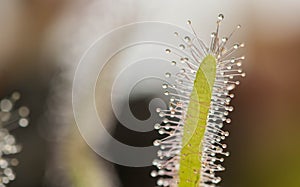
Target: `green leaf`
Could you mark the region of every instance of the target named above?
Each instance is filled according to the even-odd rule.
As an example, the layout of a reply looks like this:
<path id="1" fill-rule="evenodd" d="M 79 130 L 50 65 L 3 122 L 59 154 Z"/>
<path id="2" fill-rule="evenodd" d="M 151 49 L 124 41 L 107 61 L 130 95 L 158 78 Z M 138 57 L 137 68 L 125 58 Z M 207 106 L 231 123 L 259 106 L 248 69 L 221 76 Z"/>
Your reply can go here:
<path id="1" fill-rule="evenodd" d="M 201 143 L 204 137 L 208 114 L 210 106 L 212 91 L 216 75 L 216 59 L 213 55 L 209 55 L 204 58 L 196 75 L 193 90 L 190 97 L 190 102 L 188 106 L 184 128 L 182 143 L 182 148 L 181 153 L 179 175 L 179 187 L 198 187 L 200 183 L 201 159 L 201 152 L 202 148 Z"/>

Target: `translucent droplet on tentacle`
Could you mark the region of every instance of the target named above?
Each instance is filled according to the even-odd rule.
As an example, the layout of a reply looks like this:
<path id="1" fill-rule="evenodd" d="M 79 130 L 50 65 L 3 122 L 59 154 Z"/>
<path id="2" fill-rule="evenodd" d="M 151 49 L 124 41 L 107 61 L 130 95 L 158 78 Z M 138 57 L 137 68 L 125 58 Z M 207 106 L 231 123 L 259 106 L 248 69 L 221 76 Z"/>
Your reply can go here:
<path id="1" fill-rule="evenodd" d="M 152 177 L 156 177 L 158 173 L 156 172 L 158 171 L 153 170 L 151 173 L 151 174 Z"/>
<path id="2" fill-rule="evenodd" d="M 225 88 L 229 91 L 233 90 L 235 88 L 235 84 L 231 84 L 229 85 Z"/>
<path id="3" fill-rule="evenodd" d="M 224 15 L 223 14 L 219 14 L 218 16 L 218 20 L 222 21 L 224 19 Z"/>
<path id="4" fill-rule="evenodd" d="M 211 33 L 211 38 L 215 38 L 216 37 L 216 33 L 214 32 Z"/>
<path id="5" fill-rule="evenodd" d="M 13 103 L 9 100 L 7 99 L 3 99 L 2 101 L 1 99 L 0 105 L 0 109 L 5 112 L 7 112 L 11 111 L 12 107 L 13 107 Z"/>
<path id="6" fill-rule="evenodd" d="M 153 128 L 157 130 L 161 128 L 161 125 L 158 123 L 157 122 L 154 126 L 155 127 Z"/>
<path id="7" fill-rule="evenodd" d="M 223 37 L 222 40 L 222 42 L 227 42 L 228 38 L 227 37 Z"/>
<path id="8" fill-rule="evenodd" d="M 154 146 L 159 146 L 161 144 L 161 140 L 155 140 L 153 143 Z"/>
<path id="9" fill-rule="evenodd" d="M 18 92 L 13 92 L 12 96 L 11 97 L 12 100 L 16 101 L 20 99 L 21 98 L 21 94 Z"/>
<path id="10" fill-rule="evenodd" d="M 233 47 L 234 49 L 238 49 L 240 45 L 239 44 L 235 44 Z"/>
<path id="11" fill-rule="evenodd" d="M 185 49 L 185 46 L 182 44 L 180 44 L 179 47 L 182 51 L 183 50 Z"/>
<path id="12" fill-rule="evenodd" d="M 28 108 L 29 107 L 22 106 L 24 107 L 20 107 L 18 111 L 18 112 L 21 117 L 27 117 L 29 115 L 30 111 Z"/>
<path id="13" fill-rule="evenodd" d="M 23 127 L 27 127 L 29 124 L 29 123 L 28 119 L 24 118 L 21 118 L 19 121 L 19 126 Z"/>
<path id="14" fill-rule="evenodd" d="M 166 89 L 167 87 L 168 89 L 168 84 L 162 84 L 162 88 Z"/>
<path id="15" fill-rule="evenodd" d="M 185 42 L 189 43 L 191 41 L 190 37 L 186 36 L 185 35 L 184 41 L 185 39 Z"/>

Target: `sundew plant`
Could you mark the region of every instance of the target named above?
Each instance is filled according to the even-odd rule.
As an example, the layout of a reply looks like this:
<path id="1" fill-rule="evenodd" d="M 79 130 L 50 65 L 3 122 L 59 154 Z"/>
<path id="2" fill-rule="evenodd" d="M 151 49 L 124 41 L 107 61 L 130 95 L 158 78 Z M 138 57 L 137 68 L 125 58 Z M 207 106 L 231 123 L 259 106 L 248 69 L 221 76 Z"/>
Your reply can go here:
<path id="1" fill-rule="evenodd" d="M 175 79 L 174 84 L 165 83 L 161 86 L 166 89 L 165 94 L 170 96 L 170 101 L 168 109 L 164 110 L 159 108 L 156 110 L 163 119 L 162 124 L 155 124 L 155 128 L 161 134 L 167 135 L 162 139 L 155 140 L 154 145 L 159 147 L 158 158 L 152 162 L 158 169 L 151 172 L 152 177 L 158 177 L 157 186 L 184 187 L 215 187 L 222 179 L 215 174 L 226 169 L 221 164 L 224 160 L 224 156 L 229 156 L 229 152 L 226 151 L 227 145 L 222 142 L 230 133 L 221 129 L 224 125 L 232 122 L 228 115 L 234 108 L 229 104 L 234 95 L 231 91 L 241 83 L 235 79 L 238 77 L 244 77 L 245 73 L 241 71 L 242 60 L 244 60 L 244 56 L 233 57 L 238 48 L 244 47 L 244 43 L 238 43 L 228 46 L 228 42 L 236 30 L 240 28 L 240 24 L 232 33 L 225 37 L 219 37 L 219 27 L 224 17 L 221 13 L 218 17 L 216 30 L 211 35 L 210 45 L 206 45 L 197 35 L 190 21 L 187 22 L 193 32 L 193 36 L 181 36 L 176 31 L 175 34 L 183 43 L 178 46 L 189 54 L 186 56 L 182 56 L 176 51 L 171 51 L 171 49 L 166 49 L 166 53 L 173 55 L 180 60 L 172 61 L 172 65 L 178 66 L 179 73 L 173 75 L 167 72 L 166 77 Z"/>
<path id="2" fill-rule="evenodd" d="M 11 155 L 18 154 L 21 150 L 21 146 L 16 143 L 16 139 L 10 132 L 15 129 L 19 127 L 26 127 L 29 125 L 29 121 L 28 117 L 30 113 L 29 109 L 25 106 L 17 107 L 17 101 L 20 99 L 21 95 L 19 92 L 13 92 L 10 97 L 3 98 L 0 102 L 0 187 L 6 187 L 11 181 L 15 180 L 16 176 L 13 170 L 13 167 L 18 166 L 19 161 Z"/>

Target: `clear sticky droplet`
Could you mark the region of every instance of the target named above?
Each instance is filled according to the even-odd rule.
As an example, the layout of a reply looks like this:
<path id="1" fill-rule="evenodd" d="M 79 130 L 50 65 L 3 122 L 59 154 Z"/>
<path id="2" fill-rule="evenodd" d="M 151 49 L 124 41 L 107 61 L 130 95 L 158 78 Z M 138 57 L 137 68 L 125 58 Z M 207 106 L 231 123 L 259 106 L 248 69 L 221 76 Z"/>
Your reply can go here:
<path id="1" fill-rule="evenodd" d="M 224 15 L 223 14 L 219 14 L 218 16 L 218 20 L 222 21 L 224 19 Z"/>
<path id="2" fill-rule="evenodd" d="M 185 39 L 185 42 L 189 43 L 191 40 L 189 36 L 185 36 L 184 41 Z"/>
<path id="3" fill-rule="evenodd" d="M 162 84 L 162 88 L 166 89 L 167 87 L 168 89 L 168 84 Z"/>
<path id="4" fill-rule="evenodd" d="M 185 49 L 185 46 L 182 44 L 180 44 L 179 47 L 182 51 L 183 50 Z"/>
<path id="5" fill-rule="evenodd" d="M 229 91 L 233 90 L 234 89 L 236 85 L 235 84 L 231 84 L 229 85 L 225 88 Z"/>
<path id="6" fill-rule="evenodd" d="M 155 127 L 153 128 L 157 130 L 161 128 L 161 125 L 157 123 L 153 126 Z"/>
<path id="7" fill-rule="evenodd" d="M 184 63 L 185 61 L 185 59 L 184 58 L 180 58 L 181 63 Z"/>
<path id="8" fill-rule="evenodd" d="M 16 91 L 17 92 L 13 92 L 11 98 L 15 101 L 19 100 L 21 98 L 21 94 L 20 93 Z"/>
<path id="9" fill-rule="evenodd" d="M 157 132 L 162 135 L 166 133 L 165 132 L 163 129 L 161 129 Z"/>
<path id="10" fill-rule="evenodd" d="M 13 173 L 11 168 L 7 168 L 5 169 L 4 170 L 4 174 L 7 176 L 11 175 Z"/>
<path id="11" fill-rule="evenodd" d="M 227 42 L 228 40 L 228 38 L 227 37 L 223 37 L 222 40 L 222 42 Z"/>
<path id="12" fill-rule="evenodd" d="M 12 160 L 11 158 L 10 164 L 13 166 L 17 166 L 19 163 L 18 159 L 13 158 Z"/>
<path id="13" fill-rule="evenodd" d="M 238 49 L 239 48 L 239 44 L 235 44 L 233 47 L 234 49 Z"/>
<path id="14" fill-rule="evenodd" d="M 230 99 L 232 98 L 228 97 L 224 100 L 228 103 L 232 100 Z"/>
<path id="15" fill-rule="evenodd" d="M 163 121 L 163 123 L 168 123 L 170 121 L 166 118 L 164 118 Z"/>
<path id="16" fill-rule="evenodd" d="M 15 138 L 11 135 L 7 135 L 5 138 L 5 142 L 10 145 L 14 144 L 15 142 Z"/>
<path id="17" fill-rule="evenodd" d="M 234 109 L 234 107 L 233 106 L 229 106 L 228 109 L 228 111 L 232 112 Z"/>
<path id="18" fill-rule="evenodd" d="M 0 161 L 0 167 L 4 169 L 5 168 L 7 168 L 8 164 L 8 162 L 6 160 L 2 159 Z"/>
<path id="19" fill-rule="evenodd" d="M 161 140 L 155 140 L 153 143 L 154 146 L 159 146 L 161 144 Z"/>
<path id="20" fill-rule="evenodd" d="M 13 106 L 12 102 L 11 101 L 7 99 L 3 99 L 2 101 L 1 99 L 0 106 L 1 110 L 5 112 L 7 112 L 11 111 L 11 110 Z"/>
<path id="21" fill-rule="evenodd" d="M 185 73 L 187 71 L 185 69 L 181 69 L 180 72 L 181 73 Z"/>
<path id="22" fill-rule="evenodd" d="M 152 177 L 156 177 L 158 173 L 156 172 L 158 171 L 153 170 L 151 173 L 151 174 Z"/>
<path id="23" fill-rule="evenodd" d="M 28 107 L 23 106 L 19 108 L 18 112 L 21 117 L 28 117 L 29 113 L 30 115 L 30 109 L 29 111 Z"/>
<path id="24" fill-rule="evenodd" d="M 9 182 L 9 181 L 8 177 L 2 177 L 2 179 L 1 179 L 4 184 L 8 184 Z"/>
<path id="25" fill-rule="evenodd" d="M 24 118 L 21 118 L 19 121 L 19 126 L 23 127 L 27 127 L 29 124 L 29 123 L 28 119 Z"/>
<path id="26" fill-rule="evenodd" d="M 15 180 L 15 176 L 12 172 L 12 174 L 8 175 L 9 180 L 11 181 Z M 1 186 L 0 185 L 0 187 L 1 187 Z"/>

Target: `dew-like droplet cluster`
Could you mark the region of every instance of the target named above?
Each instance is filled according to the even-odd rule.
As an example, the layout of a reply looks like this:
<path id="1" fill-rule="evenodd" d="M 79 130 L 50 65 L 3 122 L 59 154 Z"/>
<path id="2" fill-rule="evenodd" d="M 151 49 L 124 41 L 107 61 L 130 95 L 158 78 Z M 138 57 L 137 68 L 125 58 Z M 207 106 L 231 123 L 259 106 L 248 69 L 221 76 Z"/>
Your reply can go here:
<path id="1" fill-rule="evenodd" d="M 215 174 L 226 169 L 221 165 L 225 156 L 230 156 L 227 150 L 227 146 L 223 141 L 229 136 L 229 132 L 222 130 L 223 126 L 232 122 L 228 116 L 235 108 L 229 104 L 234 97 L 232 91 L 241 83 L 236 78 L 241 77 L 245 77 L 246 74 L 241 70 L 242 62 L 245 58 L 244 56 L 238 57 L 233 57 L 236 51 L 244 46 L 244 43 L 236 43 L 231 46 L 227 44 L 236 30 L 242 28 L 239 24 L 235 30 L 228 35 L 223 37 L 219 36 L 219 28 L 220 24 L 224 18 L 224 14 L 219 14 L 218 18 L 216 31 L 211 33 L 211 41 L 208 46 L 198 37 L 192 26 L 192 22 L 188 19 L 187 23 L 191 28 L 193 32 L 194 36 L 181 36 L 177 31 L 174 35 L 180 39 L 179 49 L 189 53 L 188 56 L 180 55 L 176 53 L 174 56 L 179 59 L 175 59 L 170 63 L 178 68 L 178 73 L 171 74 L 166 72 L 165 76 L 169 79 L 174 79 L 174 84 L 164 83 L 161 87 L 165 89 L 164 95 L 170 96 L 170 104 L 167 110 L 157 109 L 158 114 L 162 119 L 162 124 L 158 123 L 154 125 L 154 129 L 158 130 L 159 134 L 167 135 L 165 138 L 153 141 L 153 145 L 161 148 L 157 153 L 158 158 L 153 161 L 153 165 L 159 169 L 151 172 L 151 177 L 160 177 L 157 181 L 157 186 L 166 186 L 175 187 L 179 186 L 204 187 L 214 187 L 221 181 L 220 177 Z M 181 162 L 185 156 L 182 151 L 186 146 L 191 148 L 191 144 L 183 145 L 184 135 L 184 128 L 188 119 L 193 118 L 189 113 L 188 109 L 193 107 L 197 101 L 191 99 L 192 92 L 195 87 L 196 76 L 203 61 L 207 56 L 213 56 L 216 61 L 216 67 L 215 78 L 211 92 L 210 104 L 207 106 L 202 102 L 199 107 L 209 107 L 208 115 L 206 117 L 206 124 L 203 138 L 200 143 L 200 150 L 192 150 L 193 154 L 200 155 L 197 159 L 201 159 L 201 167 L 190 172 L 188 174 L 198 176 L 189 178 L 182 177 Z M 169 49 L 165 49 L 167 54 L 174 53 Z"/>
<path id="2" fill-rule="evenodd" d="M 18 160 L 7 155 L 12 155 L 21 152 L 21 146 L 17 144 L 14 136 L 9 133 L 18 127 L 25 127 L 29 125 L 29 121 L 28 116 L 29 118 L 30 110 L 26 106 L 16 107 L 17 101 L 21 98 L 21 94 L 18 92 L 13 92 L 10 97 L 5 98 L 0 101 L 0 187 L 5 187 L 11 181 L 15 180 L 16 176 L 12 168 L 18 165 Z"/>

